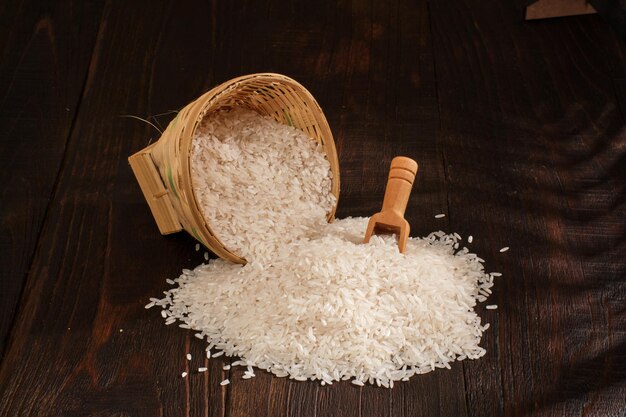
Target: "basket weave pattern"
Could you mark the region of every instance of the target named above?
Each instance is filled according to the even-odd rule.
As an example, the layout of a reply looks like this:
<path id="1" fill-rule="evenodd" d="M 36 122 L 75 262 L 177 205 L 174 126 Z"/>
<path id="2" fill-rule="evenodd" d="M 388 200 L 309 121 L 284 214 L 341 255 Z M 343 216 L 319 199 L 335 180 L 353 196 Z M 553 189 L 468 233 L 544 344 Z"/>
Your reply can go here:
<path id="1" fill-rule="evenodd" d="M 333 176 L 331 191 L 338 201 L 340 185 L 338 160 L 334 141 L 327 121 L 321 109 L 311 94 L 301 85 L 289 77 L 270 73 L 262 73 L 239 77 L 226 82 L 209 91 L 182 109 L 167 127 L 158 141 L 130 157 L 130 164 L 162 234 L 174 233 L 184 229 L 196 239 L 219 257 L 243 264 L 245 260 L 225 247 L 204 219 L 193 192 L 190 162 L 190 151 L 195 130 L 206 115 L 219 110 L 242 106 L 271 117 L 281 123 L 298 128 L 322 145 L 329 161 Z M 332 221 L 336 208 L 336 204 L 328 215 L 328 220 Z"/>

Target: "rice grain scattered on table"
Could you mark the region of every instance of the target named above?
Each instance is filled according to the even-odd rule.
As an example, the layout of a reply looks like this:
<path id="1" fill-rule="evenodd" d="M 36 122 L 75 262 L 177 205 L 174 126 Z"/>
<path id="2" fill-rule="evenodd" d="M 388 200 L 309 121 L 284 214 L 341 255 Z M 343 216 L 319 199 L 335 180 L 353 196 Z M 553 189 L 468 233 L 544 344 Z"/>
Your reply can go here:
<path id="1" fill-rule="evenodd" d="M 399 254 L 395 236 L 373 236 L 369 244 L 361 244 L 368 218 L 346 218 L 328 224 L 325 217 L 336 201 L 330 193 L 331 179 L 330 166 L 322 149 L 302 132 L 246 110 L 234 110 L 205 119 L 195 137 L 192 149 L 192 174 L 194 189 L 208 224 L 225 245 L 248 260 L 245 266 L 218 259 L 183 272 L 175 281 L 177 285 L 154 303 L 168 310 L 168 319 L 179 319 L 181 327 L 198 330 L 208 340 L 207 357 L 238 356 L 232 366 L 247 366 L 242 379 L 254 378 L 254 367 L 265 369 L 277 376 L 301 380 L 319 380 L 322 385 L 349 379 L 358 387 L 368 383 L 390 388 L 397 381 L 440 368 L 450 368 L 453 361 L 480 358 L 486 351 L 478 345 L 486 327 L 473 309 L 477 302 L 485 301 L 493 284 L 493 275 L 485 272 L 481 258 L 464 248 L 459 249 L 460 235 L 437 231 L 423 238 L 409 238 L 405 254 Z"/>

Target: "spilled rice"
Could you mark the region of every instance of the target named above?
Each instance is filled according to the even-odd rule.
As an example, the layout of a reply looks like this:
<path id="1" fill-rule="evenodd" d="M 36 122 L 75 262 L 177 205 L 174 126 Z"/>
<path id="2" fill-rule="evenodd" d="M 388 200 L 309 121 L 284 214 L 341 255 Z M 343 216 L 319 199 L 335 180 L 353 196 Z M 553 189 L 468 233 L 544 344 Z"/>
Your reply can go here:
<path id="1" fill-rule="evenodd" d="M 326 216 L 336 202 L 330 191 L 331 177 L 330 166 L 322 149 L 300 131 L 247 110 L 236 110 L 205 119 L 195 137 L 192 152 L 192 175 L 195 193 L 208 224 L 225 245 L 248 260 L 245 266 L 218 259 L 182 273 L 162 299 L 153 298 L 146 307 L 159 306 L 165 311 L 166 325 L 178 321 L 181 328 L 196 330 L 198 337 L 207 340 L 207 358 L 225 355 L 239 357 L 231 366 L 246 366 L 243 379 L 255 377 L 254 368 L 264 369 L 279 377 L 319 381 L 323 385 L 348 379 L 358 387 L 368 383 L 391 388 L 398 381 L 439 368 L 450 368 L 453 361 L 480 358 L 486 352 L 479 344 L 486 327 L 474 310 L 475 305 L 488 299 L 496 273 L 486 274 L 481 259 L 463 246 L 460 235 L 435 232 L 423 238 L 409 238 L 405 254 L 398 253 L 396 238 L 392 236 L 374 236 L 368 244 L 361 244 L 368 218 L 346 218 L 327 224 Z M 227 378 L 220 385 L 231 383 Z"/>

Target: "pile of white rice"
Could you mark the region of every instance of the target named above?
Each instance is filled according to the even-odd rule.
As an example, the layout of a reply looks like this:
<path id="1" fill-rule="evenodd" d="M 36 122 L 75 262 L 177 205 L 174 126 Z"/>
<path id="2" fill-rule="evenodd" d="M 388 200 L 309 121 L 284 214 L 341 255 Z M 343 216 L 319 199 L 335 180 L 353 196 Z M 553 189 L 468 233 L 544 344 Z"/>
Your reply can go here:
<path id="1" fill-rule="evenodd" d="M 369 244 L 361 244 L 368 218 L 349 218 L 326 224 L 326 215 L 336 201 L 330 193 L 331 175 L 329 164 L 321 148 L 300 131 L 247 110 L 220 113 L 204 121 L 194 140 L 192 160 L 194 190 L 203 207 L 208 224 L 227 246 L 247 258 L 249 264 L 242 266 L 218 259 L 183 272 L 163 299 L 152 299 L 151 305 L 161 305 L 167 325 L 181 320 L 180 327 L 198 330 L 197 336 L 208 341 L 207 352 L 240 357 L 233 365 L 248 366 L 244 378 L 254 376 L 252 366 L 267 370 L 278 376 L 302 380 L 313 379 L 325 384 L 348 379 L 358 386 L 368 382 L 391 388 L 396 381 L 439 368 L 449 368 L 451 361 L 480 358 L 486 351 L 478 345 L 486 327 L 473 309 L 477 302 L 486 300 L 496 274 L 485 274 L 481 259 L 460 246 L 460 235 L 435 232 L 425 238 L 409 238 L 405 254 L 399 254 L 395 236 L 374 236 Z"/>

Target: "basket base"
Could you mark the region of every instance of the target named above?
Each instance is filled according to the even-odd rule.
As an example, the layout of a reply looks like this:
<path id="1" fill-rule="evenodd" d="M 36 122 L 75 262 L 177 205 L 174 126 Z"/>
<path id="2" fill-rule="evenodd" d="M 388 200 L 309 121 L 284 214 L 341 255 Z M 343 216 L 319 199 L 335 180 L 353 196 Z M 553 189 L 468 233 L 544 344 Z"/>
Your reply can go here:
<path id="1" fill-rule="evenodd" d="M 159 229 L 160 233 L 164 235 L 178 232 L 184 229 L 179 221 L 175 210 L 170 199 L 169 191 L 164 185 L 162 180 L 149 152 L 150 147 L 143 150 L 129 157 L 128 161 L 138 182 Z"/>

